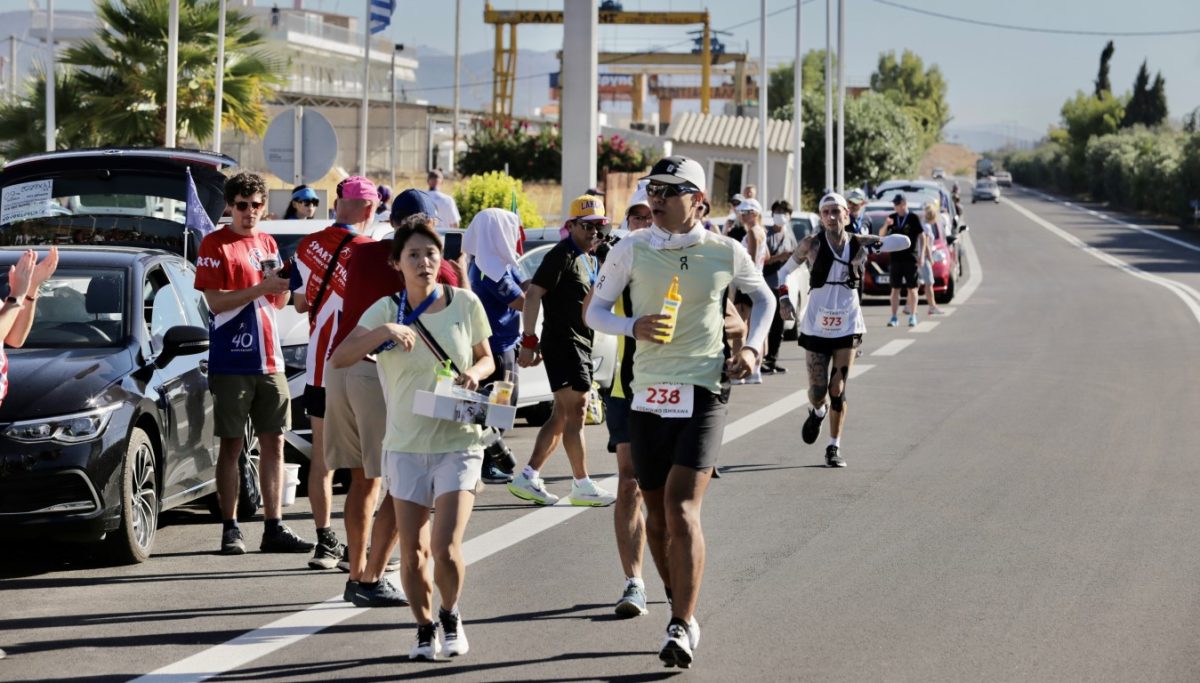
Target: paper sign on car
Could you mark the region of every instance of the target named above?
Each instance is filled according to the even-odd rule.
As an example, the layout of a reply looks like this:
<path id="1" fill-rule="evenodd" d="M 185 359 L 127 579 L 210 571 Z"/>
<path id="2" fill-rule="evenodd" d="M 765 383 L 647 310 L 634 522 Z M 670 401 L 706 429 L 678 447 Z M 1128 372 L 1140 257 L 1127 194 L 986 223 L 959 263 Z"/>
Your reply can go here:
<path id="1" fill-rule="evenodd" d="M 51 215 L 51 200 L 54 180 L 46 179 L 16 184 L 4 188 L 0 194 L 0 226 L 23 220 Z"/>

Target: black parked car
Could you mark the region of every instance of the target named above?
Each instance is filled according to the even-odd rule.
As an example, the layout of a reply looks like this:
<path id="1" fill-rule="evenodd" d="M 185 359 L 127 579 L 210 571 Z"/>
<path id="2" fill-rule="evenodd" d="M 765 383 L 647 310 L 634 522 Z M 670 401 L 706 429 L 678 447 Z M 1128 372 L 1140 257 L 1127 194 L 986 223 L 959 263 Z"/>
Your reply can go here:
<path id="1" fill-rule="evenodd" d="M 116 560 L 139 563 L 151 554 L 160 511 L 206 497 L 214 508 L 217 451 L 207 373 L 208 312 L 202 295 L 193 288 L 194 269 L 182 256 L 168 252 L 183 247 L 182 205 L 186 197 L 185 167 L 190 166 L 200 200 L 212 219 L 223 209 L 221 167 L 233 162 L 225 156 L 169 150 L 110 150 L 39 155 L 10 163 L 0 175 L 0 189 L 21 186 L 23 204 L 0 207 L 0 251 L 0 295 L 7 295 L 7 270 L 24 249 L 33 248 L 43 257 L 49 245 L 58 244 L 61 261 L 55 274 L 39 288 L 36 318 L 23 348 L 9 350 L 9 394 L 0 407 L 0 536 L 104 542 Z M 238 516 L 253 515 L 256 476 L 245 477 Z M 255 466 L 248 439 L 242 466 L 251 471 Z"/>

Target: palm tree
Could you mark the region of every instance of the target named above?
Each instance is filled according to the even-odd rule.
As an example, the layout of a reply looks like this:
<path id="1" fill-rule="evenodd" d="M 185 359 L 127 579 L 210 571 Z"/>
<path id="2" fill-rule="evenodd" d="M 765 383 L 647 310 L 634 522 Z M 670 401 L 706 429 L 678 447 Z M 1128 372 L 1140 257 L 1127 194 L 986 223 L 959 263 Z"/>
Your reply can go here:
<path id="1" fill-rule="evenodd" d="M 64 131 L 101 131 L 91 145 L 148 146 L 162 145 L 165 138 L 169 0 L 97 0 L 97 14 L 102 24 L 95 37 L 65 50 L 60 61 L 73 71 L 71 78 L 79 97 L 58 96 L 58 120 Z M 179 18 L 177 129 L 179 136 L 201 144 L 212 138 L 219 5 L 217 0 L 181 0 Z M 285 63 L 266 52 L 262 34 L 250 27 L 250 18 L 231 9 L 226 14 L 225 70 L 222 114 L 223 126 L 253 135 L 263 135 L 268 123 L 263 105 L 282 82 Z M 44 77 L 35 78 L 27 105 L 0 109 L 0 150 L 18 147 L 12 141 L 29 135 L 32 128 L 19 126 L 23 122 L 44 130 L 43 123 L 32 121 L 33 102 L 44 89 Z M 78 146 L 78 137 L 59 137 L 59 147 Z"/>
<path id="2" fill-rule="evenodd" d="M 11 103 L 0 104 L 0 157 L 11 159 L 45 150 L 45 74 L 39 74 L 30 85 L 30 92 L 27 98 Z M 89 109 L 83 98 L 76 72 L 68 68 L 59 68 L 56 74 L 56 104 L 58 129 L 56 139 L 58 146 L 65 149 L 95 147 L 101 143 Z M 72 112 L 71 116 L 65 118 L 60 115 L 64 112 Z"/>

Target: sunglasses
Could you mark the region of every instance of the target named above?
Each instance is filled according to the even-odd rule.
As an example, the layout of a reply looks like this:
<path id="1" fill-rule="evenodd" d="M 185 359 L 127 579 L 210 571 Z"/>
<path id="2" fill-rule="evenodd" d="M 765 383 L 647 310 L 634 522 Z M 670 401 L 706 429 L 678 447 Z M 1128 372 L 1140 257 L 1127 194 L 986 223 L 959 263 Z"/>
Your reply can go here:
<path id="1" fill-rule="evenodd" d="M 245 212 L 251 207 L 256 210 L 260 209 L 264 206 L 264 202 L 259 202 L 237 201 L 233 206 L 239 211 Z"/>
<path id="2" fill-rule="evenodd" d="M 306 206 L 319 206 L 319 200 L 315 199 L 304 199 L 302 200 L 293 200 L 299 202 Z"/>
<path id="3" fill-rule="evenodd" d="M 607 234 L 607 230 L 608 226 L 604 224 L 582 221 L 577 221 L 576 225 L 590 232 L 597 232 L 601 234 Z"/>
<path id="4" fill-rule="evenodd" d="M 655 183 L 647 184 L 645 191 L 649 197 L 660 198 L 669 198 L 681 195 L 694 193 L 699 191 L 698 188 L 686 183 L 677 184 Z"/>

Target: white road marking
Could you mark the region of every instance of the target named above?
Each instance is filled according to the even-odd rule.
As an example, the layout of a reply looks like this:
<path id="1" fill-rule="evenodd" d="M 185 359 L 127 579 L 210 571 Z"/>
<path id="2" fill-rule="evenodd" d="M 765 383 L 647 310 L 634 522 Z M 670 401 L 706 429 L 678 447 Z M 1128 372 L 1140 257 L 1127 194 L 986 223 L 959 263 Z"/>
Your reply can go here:
<path id="1" fill-rule="evenodd" d="M 871 353 L 872 356 L 895 356 L 916 341 L 912 339 L 896 339 L 889 342 L 883 346 Z"/>
<path id="2" fill-rule="evenodd" d="M 920 322 L 915 326 L 909 329 L 909 333 L 926 333 L 930 332 L 937 327 L 940 323 L 939 321 L 935 321 L 925 320 L 927 321 Z"/>
<path id="3" fill-rule="evenodd" d="M 1133 224 L 1092 210 L 1087 210 L 1089 214 L 1107 221 L 1185 248 L 1193 251 L 1200 252 L 1200 247 L 1193 243 L 1175 238 L 1157 231 Z M 1072 204 L 1036 190 L 1025 188 L 1025 190 L 1047 201 L 1082 210 Z"/>
<path id="4" fill-rule="evenodd" d="M 963 242 L 963 248 L 966 255 L 971 277 L 955 295 L 955 304 L 960 305 L 965 303 L 971 298 L 982 282 L 984 270 L 973 245 L 969 230 Z"/>
<path id="5" fill-rule="evenodd" d="M 189 683 L 203 681 L 226 673 L 298 642 L 305 638 L 360 614 L 366 609 L 351 606 L 339 595 L 289 615 L 135 679 L 136 683 Z M 464 560 L 469 565 L 495 554 L 585 512 L 590 508 L 571 506 L 564 497 L 556 505 L 537 509 L 513 521 L 464 542 L 463 547 Z M 807 390 L 793 393 L 727 425 L 724 432 L 723 446 L 807 404 Z M 854 365 L 849 373 L 852 379 L 872 369 L 873 365 Z M 597 482 L 602 487 L 613 491 L 618 483 L 617 476 Z"/>
<path id="6" fill-rule="evenodd" d="M 1189 309 L 1199 324 L 1200 322 L 1200 293 L 1191 287 L 1166 278 L 1148 273 L 1124 261 L 1101 250 L 1093 247 L 1066 231 L 1038 216 L 1031 211 L 1009 200 L 1003 200 L 1014 209 L 1038 225 L 1072 245 L 1099 260 L 1122 270 L 1132 276 L 1162 286 L 1173 293 L 1182 300 Z"/>
<path id="7" fill-rule="evenodd" d="M 860 376 L 875 367 L 873 364 L 856 364 L 851 367 L 850 374 L 850 378 L 853 379 Z"/>

